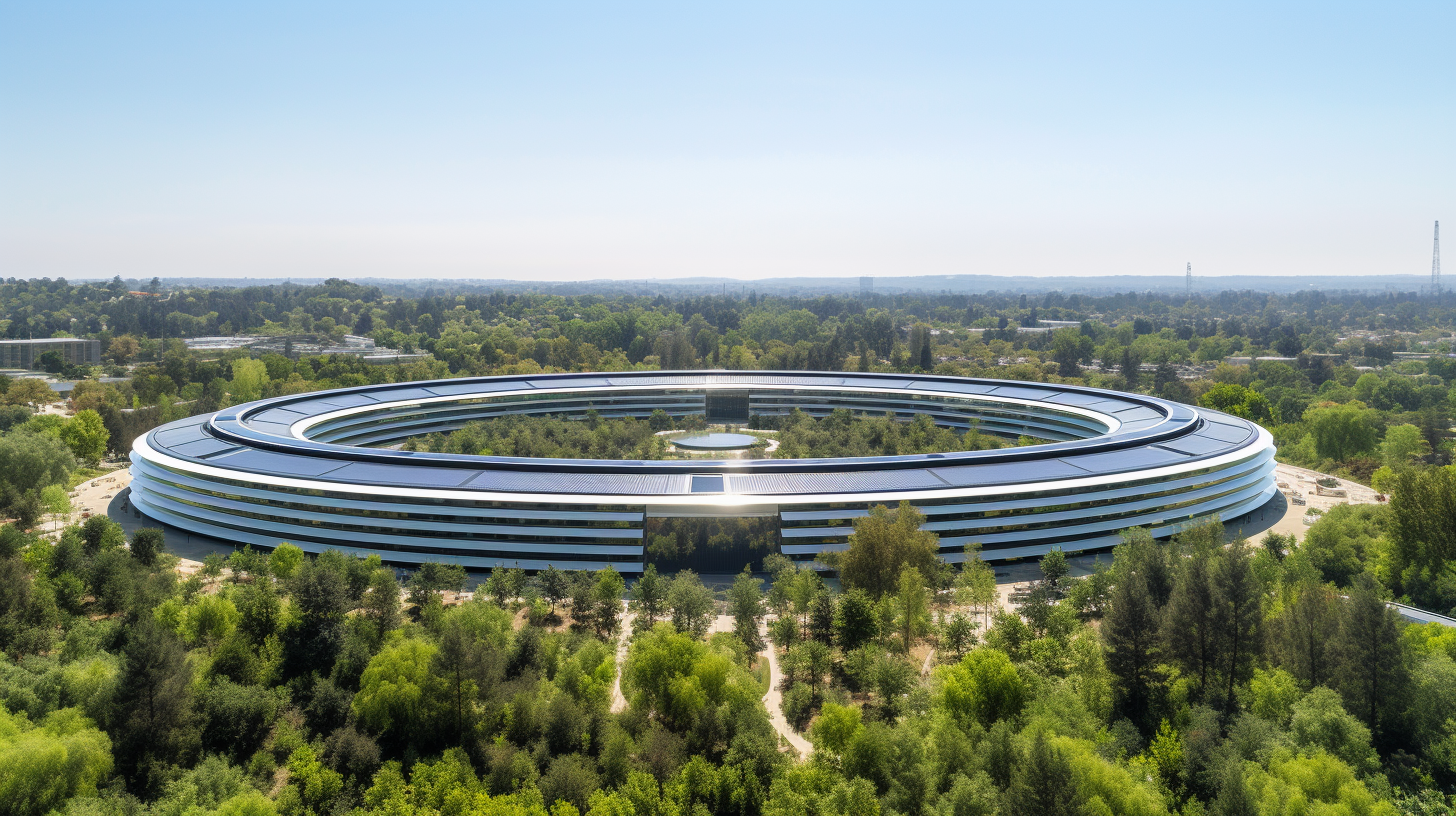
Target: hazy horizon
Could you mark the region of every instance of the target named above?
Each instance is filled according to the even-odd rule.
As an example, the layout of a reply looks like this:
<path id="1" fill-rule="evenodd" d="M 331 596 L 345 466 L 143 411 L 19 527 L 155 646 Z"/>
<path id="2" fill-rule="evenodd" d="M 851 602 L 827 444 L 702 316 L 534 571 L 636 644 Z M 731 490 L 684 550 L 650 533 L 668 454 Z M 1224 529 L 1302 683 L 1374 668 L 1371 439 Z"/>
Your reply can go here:
<path id="1" fill-rule="evenodd" d="M 1428 275 L 1433 220 L 1456 217 L 1452 90 L 1456 60 L 1447 44 L 1456 6 L 1429 3 L 1373 9 L 1262 5 L 981 8 L 950 4 L 891 9 L 836 5 L 701 7 L 290 6 L 85 8 L 13 3 L 0 12 L 0 105 L 8 114 L 0 151 L 0 277 L 357 277 L 535 281 L 963 275 L 1068 277 L 1180 275 L 1189 261 L 1198 277 Z"/>

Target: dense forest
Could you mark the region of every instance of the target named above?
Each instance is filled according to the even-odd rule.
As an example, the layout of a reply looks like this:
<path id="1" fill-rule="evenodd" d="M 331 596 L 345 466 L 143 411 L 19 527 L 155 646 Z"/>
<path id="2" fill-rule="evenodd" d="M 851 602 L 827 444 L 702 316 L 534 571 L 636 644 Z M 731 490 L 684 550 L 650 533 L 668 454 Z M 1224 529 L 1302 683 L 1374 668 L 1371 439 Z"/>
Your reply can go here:
<path id="1" fill-rule="evenodd" d="M 210 290 L 13 280 L 0 283 L 0 336 L 82 336 L 102 340 L 103 366 L 50 366 L 77 383 L 65 416 L 44 409 L 58 397 L 34 378 L 0 381 L 0 499 L 12 521 L 0 536 L 0 812 L 22 814 L 640 814 L 1449 813 L 1456 786 L 1456 629 L 1406 625 L 1384 603 L 1395 598 L 1444 613 L 1456 610 L 1456 470 L 1452 470 L 1453 303 L 1409 294 L 1049 295 L 681 298 L 438 291 L 407 299 L 345 282 Z M 769 554 L 762 574 L 708 587 L 695 575 L 650 573 L 628 587 L 620 575 L 497 570 L 463 603 L 464 573 L 434 564 L 402 579 L 375 560 L 243 550 L 182 577 L 152 531 L 126 536 L 103 516 L 56 532 L 69 487 L 161 422 L 268 396 L 373 382 L 504 373 L 701 367 L 923 372 L 1075 383 L 1149 393 L 1241 414 L 1271 429 L 1283 460 L 1366 482 L 1390 497 L 1386 504 L 1335 507 L 1296 541 L 1275 535 L 1226 548 L 1215 525 L 1160 543 L 1129 529 L 1108 568 L 1074 579 L 1059 552 L 1042 560 L 1041 579 L 999 611 L 991 569 L 977 562 L 958 572 L 940 563 L 913 507 L 884 508 L 859 521 L 832 580 Z M 777 456 L 998 443 L 876 418 L 776 418 Z M 320 339 L 354 333 L 431 359 L 380 366 L 352 356 L 187 351 L 182 338 L 229 333 Z M 597 420 L 535 444 L 530 433 L 490 433 L 437 440 L 460 451 L 636 450 L 656 437 L 652 421 Z M 658 541 L 666 564 L 690 537 Z M 783 679 L 766 707 L 771 661 Z"/>

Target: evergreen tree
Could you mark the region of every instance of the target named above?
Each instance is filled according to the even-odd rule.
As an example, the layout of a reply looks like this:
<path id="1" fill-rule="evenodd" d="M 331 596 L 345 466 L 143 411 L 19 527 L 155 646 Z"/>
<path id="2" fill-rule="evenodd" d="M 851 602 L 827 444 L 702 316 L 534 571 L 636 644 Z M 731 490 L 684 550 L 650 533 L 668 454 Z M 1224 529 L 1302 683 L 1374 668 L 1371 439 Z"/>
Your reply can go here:
<path id="1" fill-rule="evenodd" d="M 378 641 L 382 642 L 383 636 L 399 626 L 401 591 L 391 569 L 381 568 L 374 572 L 364 598 L 363 608 L 364 616 L 374 623 Z"/>
<path id="2" fill-rule="evenodd" d="M 1179 666 L 1183 673 L 1197 679 L 1199 698 L 1203 697 L 1216 666 L 1217 648 L 1220 634 L 1216 629 L 1213 592 L 1209 571 L 1210 556 L 1200 553 L 1182 560 L 1177 570 L 1177 579 L 1164 612 L 1162 630 L 1164 654 Z"/>
<path id="3" fill-rule="evenodd" d="M 1118 577 L 1103 625 L 1103 633 L 1107 648 L 1106 666 L 1113 676 L 1118 710 L 1146 731 L 1152 725 L 1151 708 L 1159 658 L 1159 611 L 1153 603 L 1144 578 L 1140 573 Z"/>
<path id="4" fill-rule="evenodd" d="M 1254 661 L 1262 647 L 1262 588 L 1253 570 L 1246 543 L 1241 539 L 1221 551 L 1213 565 L 1212 574 L 1214 617 L 1220 638 L 1219 659 L 1225 685 L 1223 702 L 1226 711 L 1232 712 L 1236 706 L 1235 687 L 1248 681 L 1252 673 Z"/>
<path id="5" fill-rule="evenodd" d="M 1045 731 L 1038 730 L 1033 740 L 1025 762 L 1017 768 L 1006 797 L 1006 811 L 1009 816 L 1047 816 L 1051 814 L 1076 814 L 1081 806 L 1081 796 L 1070 765 L 1060 751 L 1049 743 Z"/>
<path id="6" fill-rule="evenodd" d="M 1245 782 L 1240 761 L 1233 761 L 1228 764 L 1217 798 L 1211 803 L 1208 812 L 1209 816 L 1258 816 L 1260 810 Z"/>
<path id="7" fill-rule="evenodd" d="M 1272 646 L 1280 664 L 1296 678 L 1304 688 L 1308 689 L 1327 684 L 1332 672 L 1330 650 L 1339 628 L 1339 599 L 1334 588 L 1309 578 L 1292 588 L 1292 598 L 1285 603 L 1278 616 L 1272 623 Z"/>
<path id="8" fill-rule="evenodd" d="M 199 737 L 194 727 L 191 688 L 192 677 L 181 640 L 146 616 L 141 616 L 133 624 L 125 651 L 112 711 L 110 731 L 115 742 L 118 769 L 138 796 L 155 793 L 166 768 L 194 746 Z"/>
<path id="9" fill-rule="evenodd" d="M 1387 606 L 1378 586 L 1368 573 L 1361 573 L 1354 582 L 1348 597 L 1341 606 L 1339 628 L 1332 647 L 1338 666 L 1336 676 L 1339 690 L 1349 711 L 1361 719 L 1379 739 L 1387 730 L 1394 713 L 1399 711 L 1410 677 L 1399 637 L 1400 629 L 1395 612 Z"/>

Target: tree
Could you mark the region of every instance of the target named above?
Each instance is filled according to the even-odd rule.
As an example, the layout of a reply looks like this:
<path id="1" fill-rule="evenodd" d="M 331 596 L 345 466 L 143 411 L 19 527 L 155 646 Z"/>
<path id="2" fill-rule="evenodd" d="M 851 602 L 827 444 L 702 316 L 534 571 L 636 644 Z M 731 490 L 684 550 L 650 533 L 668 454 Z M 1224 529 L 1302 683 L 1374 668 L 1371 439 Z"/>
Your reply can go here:
<path id="1" fill-rule="evenodd" d="M 956 612 L 945 622 L 943 634 L 943 641 L 955 654 L 959 658 L 964 655 L 966 647 L 975 641 L 974 626 L 968 617 L 962 613 Z"/>
<path id="2" fill-rule="evenodd" d="M 136 561 L 147 566 L 154 566 L 158 556 L 164 552 L 165 533 L 159 528 L 142 528 L 134 531 L 130 544 L 130 552 Z"/>
<path id="3" fill-rule="evenodd" d="M 821 591 L 815 595 L 809 606 L 806 633 L 809 638 L 826 645 L 832 645 L 834 640 L 837 605 L 835 596 L 826 591 Z"/>
<path id="4" fill-rule="evenodd" d="M 1316 453 L 1322 458 L 1340 461 L 1369 452 L 1375 448 L 1379 418 L 1377 413 L 1357 403 L 1329 405 L 1309 409 L 1304 416 L 1304 421 L 1315 442 Z"/>
<path id="5" fill-rule="evenodd" d="M 1081 795 L 1070 765 L 1060 751 L 1049 743 L 1045 730 L 1038 730 L 1033 740 L 1025 763 L 1018 766 L 1006 798 L 1008 816 L 1045 816 L 1049 814 L 1071 814 L 1079 811 Z"/>
<path id="6" fill-rule="evenodd" d="M 622 608 L 622 598 L 625 588 L 625 582 L 621 575 L 610 565 L 596 573 L 592 596 L 594 604 L 593 615 L 593 624 L 599 636 L 604 638 L 616 629 Z"/>
<path id="7" fill-rule="evenodd" d="M 191 672 L 187 665 L 183 646 L 176 636 L 159 626 L 148 616 L 142 616 L 133 624 L 125 651 L 108 729 L 115 741 L 119 770 L 137 793 L 153 792 L 168 764 L 179 758 L 196 736 L 192 726 Z"/>
<path id="8" fill-rule="evenodd" d="M 109 777 L 112 767 L 111 740 L 75 708 L 60 709 L 49 714 L 35 727 L 21 714 L 11 714 L 0 706 L 0 767 L 6 770 L 0 777 L 0 811 L 15 816 L 42 816 L 49 812 L 62 812 L 67 800 L 76 797 L 95 796 L 98 784 Z"/>
<path id="9" fill-rule="evenodd" d="M 1389 719 L 1386 712 L 1399 712 L 1402 697 L 1409 680 L 1409 671 L 1401 645 L 1396 613 L 1387 606 L 1375 581 L 1365 572 L 1354 580 L 1348 597 L 1342 605 L 1338 632 L 1331 646 L 1337 663 L 1336 677 L 1339 691 L 1350 711 L 1358 717 L 1378 736 L 1382 735 Z"/>
<path id="10" fill-rule="evenodd" d="M 1205 694 L 1212 673 L 1216 670 L 1217 641 L 1220 635 L 1216 630 L 1218 623 L 1214 616 L 1214 596 L 1209 571 L 1210 554 L 1196 553 L 1178 562 L 1176 581 L 1162 620 L 1163 653 L 1180 667 L 1185 674 L 1196 679 L 1200 698 Z"/>
<path id="11" fill-rule="evenodd" d="M 19 491 L 39 490 L 47 485 L 64 484 L 75 466 L 75 458 L 66 445 L 58 440 L 45 435 L 23 430 L 19 430 L 0 436 L 0 485 Z"/>
<path id="12" fill-rule="evenodd" d="M 27 405 L 42 406 L 55 402 L 58 398 L 56 393 L 42 380 L 35 378 L 19 378 L 11 381 L 5 392 L 5 402 L 14 405 Z"/>
<path id="13" fill-rule="evenodd" d="M 662 615 L 666 604 L 670 582 L 660 576 L 655 565 L 649 563 L 633 587 L 631 593 L 634 608 L 639 618 L 647 628 L 651 628 Z"/>
<path id="14" fill-rule="evenodd" d="M 1296 744 L 1302 748 L 1321 749 L 1342 760 L 1361 773 L 1369 773 L 1379 768 L 1379 760 L 1371 744 L 1371 731 L 1357 719 L 1345 710 L 1337 693 L 1326 687 L 1317 687 L 1291 706 L 1290 731 Z"/>
<path id="15" fill-rule="evenodd" d="M 841 705 L 831 702 L 824 705 L 812 728 L 811 735 L 816 748 L 826 751 L 835 756 L 841 755 L 863 728 L 861 721 L 861 711 L 858 707 Z"/>
<path id="16" fill-rule="evenodd" d="M 1057 604 L 1065 597 L 1069 567 L 1064 554 L 1059 548 L 1053 548 L 1040 560 L 1040 567 L 1043 577 L 1034 583 L 1032 587 L 1018 603 L 1022 615 L 1026 617 L 1036 631 L 1042 634 L 1046 631 L 1050 617 Z"/>
<path id="17" fill-rule="evenodd" d="M 487 649 L 472 634 L 457 614 L 445 617 L 439 639 L 439 647 L 432 660 L 432 672 L 444 681 L 446 704 L 449 710 L 448 720 L 451 725 L 455 743 L 460 744 L 473 728 L 476 700 L 481 684 L 487 681 L 484 657 Z"/>
<path id="18" fill-rule="evenodd" d="M 1254 389 L 1234 383 L 1218 383 L 1198 398 L 1198 402 L 1200 406 L 1218 410 L 1250 420 L 1264 422 L 1272 419 L 1272 410 L 1266 398 Z"/>
<path id="19" fill-rule="evenodd" d="M 1157 667 L 1160 657 L 1158 632 L 1160 620 L 1159 613 L 1148 590 L 1145 576 L 1137 572 L 1118 576 L 1102 630 L 1107 648 L 1106 666 L 1113 676 L 1118 710 L 1146 730 L 1151 724 L 1150 708 L 1153 701 L 1153 689 L 1158 677 Z"/>
<path id="20" fill-rule="evenodd" d="M 186 610 L 183 622 L 183 629 L 190 643 L 204 645 L 209 655 L 235 628 L 240 615 L 231 600 L 217 595 L 200 594 Z"/>
<path id="21" fill-rule="evenodd" d="M 845 593 L 837 606 L 835 627 L 840 648 L 846 652 L 852 651 L 864 644 L 873 641 L 879 634 L 878 620 L 876 616 L 874 602 L 864 590 L 856 588 Z"/>
<path id="22" fill-rule="evenodd" d="M 1456 468 L 1409 468 L 1399 474 L 1390 505 L 1392 555 L 1396 574 L 1403 578 L 1411 567 L 1436 575 L 1456 557 Z"/>
<path id="23" fill-rule="evenodd" d="M 275 635 L 280 622 L 281 606 L 278 596 L 271 582 L 257 582 L 239 588 L 235 596 L 235 602 L 240 614 L 238 628 L 253 646 L 263 645 L 268 637 Z"/>
<path id="24" fill-rule="evenodd" d="M 1430 454 L 1430 446 L 1418 426 L 1407 424 L 1389 427 L 1380 446 L 1380 454 L 1385 466 L 1398 471 L 1410 466 Z"/>
<path id="25" fill-rule="evenodd" d="M 136 338 L 130 335 L 121 335 L 112 339 L 108 347 L 107 355 L 118 365 L 125 365 L 128 360 L 138 354 L 140 350 L 140 345 Z"/>
<path id="26" fill-rule="evenodd" d="M 976 557 L 966 561 L 957 577 L 955 584 L 956 603 L 968 606 L 981 617 L 983 625 L 986 617 L 997 601 L 997 591 L 994 570 L 980 558 Z"/>
<path id="27" fill-rule="evenodd" d="M 348 583 L 337 563 L 320 558 L 305 560 L 291 586 L 291 595 L 297 614 L 286 640 L 289 661 L 294 674 L 304 674 L 311 670 L 327 673 L 332 668 L 342 643 L 344 619 L 351 606 Z"/>
<path id="28" fill-rule="evenodd" d="M 746 567 L 736 577 L 729 591 L 729 602 L 731 613 L 734 619 L 734 632 L 752 652 L 757 652 L 764 647 L 759 631 L 764 612 L 763 607 L 763 595 L 761 583 Z"/>
<path id="29" fill-rule="evenodd" d="M 304 561 L 304 551 L 297 546 L 287 542 L 282 542 L 268 555 L 268 568 L 279 579 L 288 580 L 294 576 Z"/>
<path id="30" fill-rule="evenodd" d="M 970 652 L 958 663 L 941 671 L 941 698 L 946 711 L 964 725 L 975 722 L 988 729 L 997 721 L 1016 717 L 1025 705 L 1028 693 L 1024 682 L 1006 653 L 997 649 L 982 647 Z"/>
<path id="31" fill-rule="evenodd" d="M 372 658 L 360 678 L 360 688 L 353 701 L 352 708 L 361 723 L 395 746 L 402 747 L 413 741 L 428 740 L 439 726 L 442 699 L 441 678 L 431 669 L 438 647 L 420 639 L 403 639 L 393 641 Z"/>
<path id="32" fill-rule="evenodd" d="M 104 515 L 93 515 L 81 524 L 81 533 L 88 555 L 94 555 L 104 549 L 110 549 L 118 547 L 126 543 L 125 534 L 122 527 L 115 521 Z"/>
<path id="33" fill-rule="evenodd" d="M 1245 540 L 1239 539 L 1219 553 L 1211 571 L 1214 617 L 1219 635 L 1219 663 L 1226 683 L 1224 701 L 1227 710 L 1232 711 L 1236 707 L 1235 686 L 1248 681 L 1255 659 L 1262 648 L 1262 589 L 1253 570 Z"/>
<path id="34" fill-rule="evenodd" d="M 241 358 L 233 361 L 231 365 L 232 383 L 230 390 L 234 404 L 248 402 L 260 399 L 263 395 L 263 388 L 268 381 L 267 366 L 262 360 Z"/>
<path id="35" fill-rule="evenodd" d="M 875 598 L 896 590 L 900 573 L 907 566 L 918 569 L 922 575 L 934 574 L 938 564 L 939 540 L 933 532 L 921 530 L 925 515 L 907 502 L 903 502 L 893 511 L 880 504 L 872 507 L 868 515 L 854 520 L 854 529 L 848 540 L 848 549 L 839 555 L 839 575 L 846 586 L 862 588 Z"/>
<path id="36" fill-rule="evenodd" d="M 400 610 L 401 590 L 391 569 L 380 568 L 374 571 L 363 600 L 363 615 L 374 624 L 378 642 L 382 642 L 384 635 L 398 627 L 400 622 Z"/>
<path id="37" fill-rule="evenodd" d="M 409 602 L 422 608 L 441 591 L 458 591 L 464 586 L 467 576 L 463 566 L 456 564 L 446 564 L 438 562 L 423 562 L 411 577 L 408 583 Z"/>
<path id="38" fill-rule="evenodd" d="M 1211 803 L 1208 812 L 1212 816 L 1257 816 L 1260 812 L 1258 805 L 1249 791 L 1244 779 L 1242 764 L 1237 762 L 1230 762 L 1225 767 L 1217 798 Z"/>
<path id="39" fill-rule="evenodd" d="M 1337 633 L 1339 621 L 1338 595 L 1329 586 L 1313 579 L 1306 579 L 1293 586 L 1292 595 L 1272 623 L 1272 645 L 1281 666 L 1287 670 L 1307 689 L 1326 684 L 1331 675 L 1329 648 Z"/>
<path id="40" fill-rule="evenodd" d="M 1057 329 L 1052 334 L 1052 358 L 1058 365 L 1058 375 L 1064 378 L 1076 378 L 1081 376 L 1080 362 L 1091 357 L 1093 348 L 1091 340 L 1076 329 Z"/>
<path id="41" fill-rule="evenodd" d="M 667 594 L 667 605 L 674 628 L 679 632 L 688 633 L 698 638 L 702 638 L 711 624 L 713 616 L 713 597 L 711 591 L 706 588 L 696 574 L 689 570 L 682 570 L 671 581 Z"/>
<path id="42" fill-rule="evenodd" d="M 77 459 L 90 466 L 96 465 L 105 454 L 111 436 L 101 417 L 96 411 L 87 409 L 80 411 L 60 428 L 60 437 Z"/>
<path id="43" fill-rule="evenodd" d="M 53 484 L 42 488 L 40 492 L 40 502 L 46 513 L 50 514 L 53 524 L 59 524 L 64 516 L 69 516 L 72 507 L 68 493 L 63 485 Z"/>
<path id="44" fill-rule="evenodd" d="M 909 651 L 913 641 L 923 635 L 930 621 L 928 597 L 923 578 L 919 570 L 912 566 L 906 566 L 899 575 L 897 599 L 899 606 L 899 625 L 905 650 Z"/>
<path id="45" fill-rule="evenodd" d="M 570 594 L 570 583 L 568 574 L 556 568 L 554 564 L 549 564 L 546 570 L 538 574 L 538 579 L 541 585 L 542 591 L 550 603 L 552 614 L 556 612 L 556 606 Z"/>

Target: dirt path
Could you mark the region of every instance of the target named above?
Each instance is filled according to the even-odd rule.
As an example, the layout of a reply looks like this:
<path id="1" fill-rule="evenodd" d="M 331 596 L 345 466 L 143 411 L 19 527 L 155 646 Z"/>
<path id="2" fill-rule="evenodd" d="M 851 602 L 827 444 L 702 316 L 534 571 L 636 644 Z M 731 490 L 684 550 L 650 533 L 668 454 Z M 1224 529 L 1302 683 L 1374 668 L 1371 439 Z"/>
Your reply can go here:
<path id="1" fill-rule="evenodd" d="M 610 709 L 611 713 L 619 713 L 626 710 L 628 702 L 623 694 L 621 685 L 624 666 L 630 643 L 633 624 L 635 620 L 635 612 L 625 611 L 621 623 L 616 655 L 616 670 L 612 693 L 612 701 Z M 624 609 L 628 605 L 624 601 Z"/>
<path id="2" fill-rule="evenodd" d="M 922 677 L 928 677 L 932 668 L 935 655 L 936 654 L 935 649 L 931 649 L 924 660 L 920 673 Z"/>
<path id="3" fill-rule="evenodd" d="M 772 726 L 783 737 L 798 756 L 806 756 L 812 752 L 812 746 L 809 741 L 795 731 L 785 718 L 782 711 L 782 695 L 780 689 L 783 679 L 776 656 L 776 649 L 767 636 L 767 622 L 760 625 L 760 635 L 766 645 L 762 654 L 768 661 L 770 672 L 769 691 L 761 698 L 770 716 Z"/>

